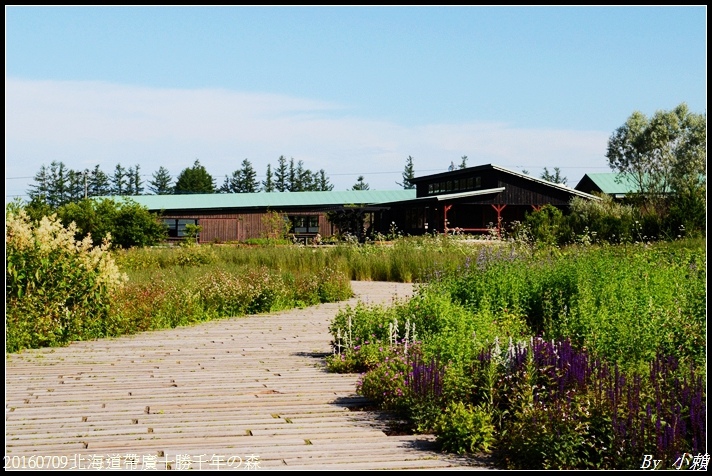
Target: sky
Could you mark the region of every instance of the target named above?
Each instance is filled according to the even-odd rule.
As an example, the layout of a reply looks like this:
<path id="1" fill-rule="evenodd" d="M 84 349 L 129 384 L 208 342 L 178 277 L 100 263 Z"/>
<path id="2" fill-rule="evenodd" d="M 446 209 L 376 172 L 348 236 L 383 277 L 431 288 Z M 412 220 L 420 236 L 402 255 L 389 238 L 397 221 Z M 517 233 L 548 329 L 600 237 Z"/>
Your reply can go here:
<path id="1" fill-rule="evenodd" d="M 268 163 L 274 168 L 280 155 L 315 172 L 323 169 L 336 190 L 349 190 L 361 175 L 372 190 L 399 190 L 408 156 L 412 157 L 416 177 L 443 172 L 466 156 L 468 166 L 493 164 L 538 176 L 557 167 L 573 188 L 586 173 L 611 172 L 606 156 L 608 138 L 637 110 L 647 116 L 686 103 L 692 112 L 706 115 L 707 57 L 706 6 L 579 7 L 447 7 L 313 7 L 305 6 L 69 7 L 5 6 L 5 150 L 6 202 L 26 196 L 40 168 L 56 160 L 75 170 L 99 168 L 111 176 L 116 166 L 139 167 L 146 188 L 161 165 L 175 178 L 198 159 L 219 185 L 248 159 L 263 181 Z"/>

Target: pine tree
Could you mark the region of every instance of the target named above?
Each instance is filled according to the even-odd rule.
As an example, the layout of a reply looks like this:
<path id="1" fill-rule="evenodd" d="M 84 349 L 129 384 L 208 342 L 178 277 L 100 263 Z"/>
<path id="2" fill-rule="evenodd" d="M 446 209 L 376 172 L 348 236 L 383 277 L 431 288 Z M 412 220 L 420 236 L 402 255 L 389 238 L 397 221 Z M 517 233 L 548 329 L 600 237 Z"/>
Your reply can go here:
<path id="1" fill-rule="evenodd" d="M 277 168 L 275 172 L 275 189 L 280 192 L 284 192 L 289 190 L 288 175 L 288 168 L 286 159 L 284 156 L 280 156 L 278 160 L 278 164 Z"/>
<path id="2" fill-rule="evenodd" d="M 127 186 L 127 195 L 142 195 L 144 190 L 143 183 L 140 177 L 140 166 L 138 163 L 135 167 L 131 167 L 128 169 L 127 176 L 128 185 Z"/>
<path id="3" fill-rule="evenodd" d="M 95 196 L 103 196 L 110 195 L 111 189 L 109 178 L 102 170 L 101 172 L 99 165 L 96 165 L 92 171 L 88 175 L 87 185 L 88 196 L 92 197 Z"/>
<path id="4" fill-rule="evenodd" d="M 67 202 L 73 202 L 78 201 L 84 198 L 84 181 L 85 179 L 84 172 L 82 171 L 69 170 L 67 174 Z"/>
<path id="5" fill-rule="evenodd" d="M 262 190 L 265 192 L 275 192 L 275 185 L 273 175 L 271 168 L 271 164 L 267 164 L 266 175 L 265 179 L 262 183 Z"/>
<path id="6" fill-rule="evenodd" d="M 369 184 L 364 182 L 364 177 L 362 176 L 358 176 L 357 182 L 353 185 L 352 190 L 368 190 L 370 189 Z"/>
<path id="7" fill-rule="evenodd" d="M 544 171 L 540 177 L 541 179 L 546 180 L 553 183 L 562 184 L 567 184 L 567 178 L 562 176 L 559 167 L 554 167 L 554 172 L 552 175 L 545 166 Z"/>
<path id="8" fill-rule="evenodd" d="M 160 195 L 165 195 L 173 193 L 173 188 L 171 184 L 172 178 L 166 168 L 161 165 L 158 170 L 152 176 L 153 180 L 149 181 L 149 189 L 153 194 Z"/>
<path id="9" fill-rule="evenodd" d="M 294 158 L 291 158 L 290 160 L 288 172 L 288 189 L 290 192 L 297 191 L 298 184 L 297 179 L 296 170 L 294 162 Z"/>
<path id="10" fill-rule="evenodd" d="M 468 159 L 466 155 L 463 155 L 461 158 L 461 163 L 459 166 L 460 169 L 465 169 L 467 166 L 467 159 Z"/>
<path id="11" fill-rule="evenodd" d="M 242 168 L 234 171 L 229 179 L 226 175 L 225 180 L 219 191 L 222 193 L 253 193 L 258 191 L 259 183 L 256 179 L 256 173 L 251 163 L 248 159 L 244 159 L 242 163 Z"/>
<path id="12" fill-rule="evenodd" d="M 236 188 L 235 192 L 240 193 L 254 193 L 258 191 L 259 183 L 256 178 L 257 175 L 251 163 L 248 159 L 244 159 L 242 163 L 242 167 L 238 172 L 238 181 L 236 184 Z"/>
<path id="13" fill-rule="evenodd" d="M 334 186 L 333 185 L 329 183 L 329 180 L 325 173 L 324 169 L 320 169 L 318 177 L 318 190 L 321 191 L 332 191 Z"/>
<path id="14" fill-rule="evenodd" d="M 117 196 L 125 195 L 128 191 L 128 175 L 126 169 L 119 164 L 117 164 L 114 170 L 114 173 L 111 179 L 111 194 Z"/>
<path id="15" fill-rule="evenodd" d="M 413 160 L 412 156 L 408 156 L 403 174 L 402 173 L 403 181 L 402 183 L 395 182 L 400 186 L 401 186 L 405 189 L 412 189 L 416 187 L 411 181 L 414 177 L 414 171 Z"/>
<path id="16" fill-rule="evenodd" d="M 317 186 L 314 174 L 310 170 L 305 168 L 302 160 L 299 160 L 294 171 L 295 183 L 293 189 L 290 191 L 315 191 Z"/>
<path id="17" fill-rule="evenodd" d="M 225 179 L 220 187 L 217 192 L 220 193 L 234 193 L 232 189 L 231 180 L 228 176 L 229 175 L 225 175 Z"/>
<path id="18" fill-rule="evenodd" d="M 31 184 L 28 194 L 31 200 L 37 200 L 47 202 L 49 201 L 51 186 L 49 172 L 46 166 L 42 165 L 40 169 L 34 177 L 35 184 Z"/>

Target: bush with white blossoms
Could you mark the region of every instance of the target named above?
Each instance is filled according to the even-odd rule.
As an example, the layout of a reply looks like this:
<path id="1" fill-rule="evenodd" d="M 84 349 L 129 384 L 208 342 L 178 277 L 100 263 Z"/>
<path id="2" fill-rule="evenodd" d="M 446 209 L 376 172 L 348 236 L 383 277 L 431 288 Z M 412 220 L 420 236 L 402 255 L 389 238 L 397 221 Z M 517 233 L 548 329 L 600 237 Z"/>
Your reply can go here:
<path id="1" fill-rule="evenodd" d="M 75 240 L 76 228 L 73 223 L 65 228 L 55 215 L 42 218 L 39 223 L 33 223 L 23 209 L 6 211 L 6 352 L 13 352 L 27 348 L 65 345 L 74 340 L 83 340 L 107 336 L 110 299 L 112 292 L 122 286 L 128 277 L 120 272 L 109 252 L 110 237 L 106 238 L 101 246 L 93 246 L 90 236 L 80 241 Z"/>

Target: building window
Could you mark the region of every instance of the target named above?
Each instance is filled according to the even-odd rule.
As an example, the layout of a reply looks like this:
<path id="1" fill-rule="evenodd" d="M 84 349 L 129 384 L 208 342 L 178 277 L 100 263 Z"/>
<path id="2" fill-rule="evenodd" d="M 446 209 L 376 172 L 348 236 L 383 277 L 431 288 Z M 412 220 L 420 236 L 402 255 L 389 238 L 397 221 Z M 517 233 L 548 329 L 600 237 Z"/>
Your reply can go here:
<path id="1" fill-rule="evenodd" d="M 425 213 L 424 209 L 418 208 L 407 208 L 405 214 L 405 221 L 406 227 L 412 230 L 417 229 L 423 229 L 425 225 Z"/>
<path id="2" fill-rule="evenodd" d="M 477 188 L 481 187 L 481 176 L 480 178 L 479 176 L 475 178 L 475 187 Z"/>
<path id="3" fill-rule="evenodd" d="M 299 215 L 297 216 L 291 216 L 289 217 L 292 227 L 290 231 L 292 233 L 298 234 L 307 233 L 319 233 L 319 219 L 318 215 L 306 216 L 308 215 Z"/>
<path id="4" fill-rule="evenodd" d="M 164 217 L 163 221 L 168 229 L 168 234 L 169 238 L 183 238 L 187 236 L 186 229 L 186 225 L 189 224 L 198 225 L 199 219 L 165 219 Z"/>

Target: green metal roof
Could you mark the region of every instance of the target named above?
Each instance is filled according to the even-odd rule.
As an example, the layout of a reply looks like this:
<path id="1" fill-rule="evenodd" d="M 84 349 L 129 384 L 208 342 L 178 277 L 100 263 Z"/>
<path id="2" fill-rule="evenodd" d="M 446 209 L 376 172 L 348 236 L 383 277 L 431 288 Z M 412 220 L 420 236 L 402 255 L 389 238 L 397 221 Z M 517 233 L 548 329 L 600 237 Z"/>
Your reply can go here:
<path id="1" fill-rule="evenodd" d="M 579 183 L 580 183 L 587 177 L 604 193 L 611 195 L 623 195 L 631 193 L 638 193 L 638 186 L 630 174 L 608 173 L 592 173 L 590 174 L 586 174 Z M 699 175 L 699 181 L 706 182 L 706 175 Z"/>
<path id="2" fill-rule="evenodd" d="M 312 207 L 355 204 L 372 205 L 382 203 L 414 199 L 416 195 L 416 189 L 404 190 L 378 191 L 374 190 L 354 191 L 280 192 L 234 193 L 167 195 L 143 195 L 126 197 L 151 210 L 225 209 L 234 208 L 267 208 L 296 207 Z M 117 197 L 97 197 L 117 199 Z"/>
<path id="3" fill-rule="evenodd" d="M 614 173 L 591 173 L 586 175 L 603 193 L 612 195 L 615 194 L 622 194 L 635 193 L 637 187 L 635 183 L 629 175 Z"/>

